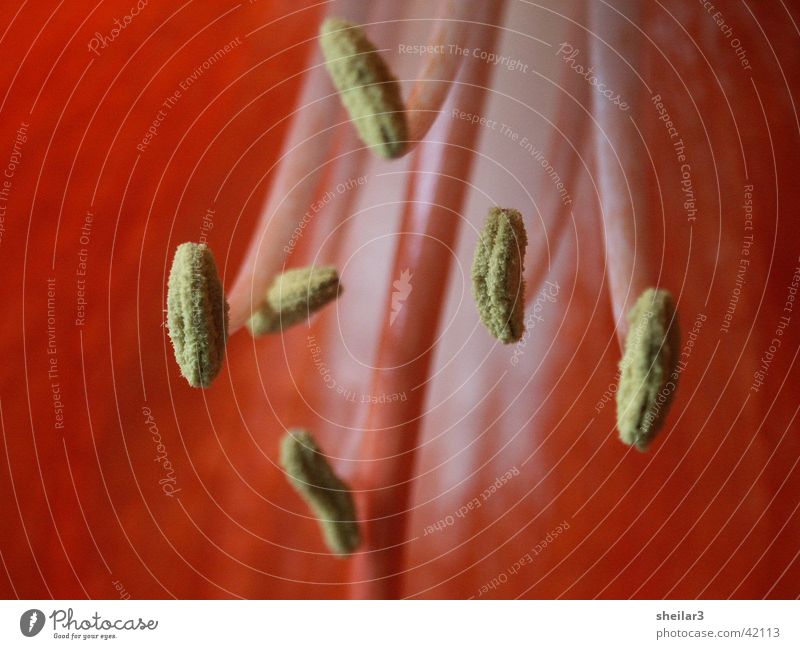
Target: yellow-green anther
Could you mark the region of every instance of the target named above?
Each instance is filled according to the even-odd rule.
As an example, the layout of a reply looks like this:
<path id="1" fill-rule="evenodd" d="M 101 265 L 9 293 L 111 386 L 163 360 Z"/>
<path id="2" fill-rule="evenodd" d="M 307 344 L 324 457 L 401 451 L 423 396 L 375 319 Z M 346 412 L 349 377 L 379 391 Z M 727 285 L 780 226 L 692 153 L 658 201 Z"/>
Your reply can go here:
<path id="1" fill-rule="evenodd" d="M 392 74 L 381 56 L 360 28 L 338 18 L 327 18 L 320 28 L 320 42 L 328 71 L 344 105 L 362 140 L 383 158 L 395 158 L 401 156 L 407 148 L 407 120 L 399 83 Z"/>
<path id="2" fill-rule="evenodd" d="M 228 306 L 212 252 L 205 244 L 183 243 L 177 247 L 169 276 L 167 305 L 168 309 L 168 329 L 177 362 L 182 374 L 193 387 L 208 387 L 220 371 L 224 358 L 228 325 Z"/>
<path id="3" fill-rule="evenodd" d="M 513 209 L 491 208 L 475 251 L 472 269 L 473 292 L 481 320 L 492 335 L 505 344 L 519 340 L 525 331 L 524 316 L 524 256 L 527 245 L 527 238 L 522 217 L 518 211 Z"/>
<path id="4" fill-rule="evenodd" d="M 257 336 L 272 333 L 276 333 L 305 320 L 311 314 L 337 298 L 342 291 L 336 267 L 327 267 L 309 267 L 289 270 L 278 276 L 268 290 L 265 302 L 259 310 L 254 313 L 247 324 L 252 334 Z"/>
<path id="5" fill-rule="evenodd" d="M 638 299 L 627 315 L 629 330 L 623 357 L 620 363 L 620 380 L 616 397 L 617 405 L 617 426 L 621 441 L 645 451 L 662 425 L 677 387 L 678 375 L 676 368 L 680 339 L 675 307 L 671 294 L 667 290 L 648 288 Z"/>
<path id="6" fill-rule="evenodd" d="M 292 486 L 306 502 L 318 520 L 327 546 L 332 553 L 339 555 L 352 554 L 360 543 L 360 535 L 353 498 L 348 485 L 335 475 L 325 456 L 309 432 L 297 428 L 287 432 L 281 443 L 280 461 Z"/>

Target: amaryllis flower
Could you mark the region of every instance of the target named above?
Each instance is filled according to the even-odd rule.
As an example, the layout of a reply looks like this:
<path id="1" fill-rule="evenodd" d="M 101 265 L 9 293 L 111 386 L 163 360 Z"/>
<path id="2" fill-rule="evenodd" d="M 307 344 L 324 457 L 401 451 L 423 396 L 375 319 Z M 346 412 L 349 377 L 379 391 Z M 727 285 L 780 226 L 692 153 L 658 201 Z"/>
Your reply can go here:
<path id="1" fill-rule="evenodd" d="M 410 597 L 423 598 L 727 598 L 796 597 L 800 568 L 798 389 L 800 246 L 797 242 L 798 12 L 794 3 L 586 2 L 337 2 L 251 2 L 58 4 L 13 2 L 0 9 L 3 91 L 0 107 L 0 255 L 5 272 L 3 333 L 0 594 L 23 598 L 280 598 Z M 634 329 L 626 315 L 648 287 L 672 293 L 681 337 L 671 408 L 646 453 L 621 443 L 616 422 L 620 359 Z M 326 16 L 360 25 L 399 82 L 410 128 L 405 156 L 384 160 L 361 141 L 323 64 L 317 32 Z M 191 388 L 179 373 L 166 328 L 167 279 L 174 252 L 184 242 L 204 243 L 213 251 L 231 309 L 225 365 L 209 389 Z M 494 206 L 520 211 L 526 229 L 524 335 L 506 345 L 493 338 L 478 317 L 470 271 L 487 213 Z M 290 428 L 311 431 L 335 473 L 353 489 L 362 543 L 347 559 L 329 553 L 314 513 L 295 491 L 279 463 L 280 441 Z M 256 339 L 243 327 L 280 271 L 333 265 L 342 284 L 340 297 L 297 325 Z"/>

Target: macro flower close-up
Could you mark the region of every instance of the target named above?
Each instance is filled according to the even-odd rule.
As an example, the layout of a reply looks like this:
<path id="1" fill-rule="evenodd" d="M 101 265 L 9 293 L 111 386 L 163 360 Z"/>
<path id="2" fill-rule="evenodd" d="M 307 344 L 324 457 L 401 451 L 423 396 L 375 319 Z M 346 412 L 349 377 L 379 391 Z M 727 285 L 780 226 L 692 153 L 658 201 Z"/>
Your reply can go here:
<path id="1" fill-rule="evenodd" d="M 794 1 L 487 0 L 290 2 L 286 0 L 68 3 L 13 0 L 0 7 L 3 89 L 0 107 L 0 260 L 5 270 L 0 465 L 0 591 L 5 599 L 796 599 L 800 594 L 800 370 L 800 246 L 798 161 L 800 146 L 800 5 Z"/>

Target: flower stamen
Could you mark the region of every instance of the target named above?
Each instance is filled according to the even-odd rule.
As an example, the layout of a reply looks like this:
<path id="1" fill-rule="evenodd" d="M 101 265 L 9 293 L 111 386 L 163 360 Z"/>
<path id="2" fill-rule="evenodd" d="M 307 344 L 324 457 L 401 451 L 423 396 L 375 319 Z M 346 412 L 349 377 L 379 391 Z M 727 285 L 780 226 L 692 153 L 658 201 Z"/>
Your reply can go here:
<path id="1" fill-rule="evenodd" d="M 266 300 L 259 310 L 254 313 L 246 325 L 253 335 L 258 336 L 279 332 L 306 319 L 309 315 L 339 297 L 342 289 L 336 268 L 331 266 L 311 267 L 288 270 L 277 277 L 268 291 Z"/>
<path id="2" fill-rule="evenodd" d="M 355 506 L 349 487 L 336 475 L 310 433 L 304 430 L 295 429 L 288 432 L 282 441 L 280 461 L 292 486 L 305 501 L 318 519 L 326 545 L 332 553 L 339 555 L 348 555 L 355 551 L 361 540 L 359 528 L 355 513 Z"/>
<path id="3" fill-rule="evenodd" d="M 220 371 L 224 358 L 228 325 L 228 307 L 213 255 L 207 245 L 188 242 L 178 246 L 173 260 L 168 283 L 168 329 L 177 362 L 182 374 L 193 387 L 208 387 Z"/>
<path id="4" fill-rule="evenodd" d="M 521 214 L 515 209 L 491 208 L 476 248 L 472 270 L 473 291 L 481 320 L 493 336 L 505 344 L 519 340 L 525 332 L 524 313 L 524 301 L 525 285 L 523 264 L 527 238 Z"/>
<path id="5" fill-rule="evenodd" d="M 645 451 L 663 424 L 677 385 L 677 353 L 680 343 L 675 306 L 671 295 L 667 290 L 650 288 L 643 292 L 627 315 L 629 330 L 624 354 L 620 364 L 621 373 L 617 395 L 617 424 L 621 441 L 629 445 L 634 445 L 641 451 Z"/>
<path id="6" fill-rule="evenodd" d="M 327 18 L 320 28 L 320 43 L 324 54 L 327 69 L 351 120 L 365 143 L 384 158 L 397 158 L 404 154 L 408 145 L 406 114 L 398 82 L 375 47 L 360 28 L 338 18 Z"/>

